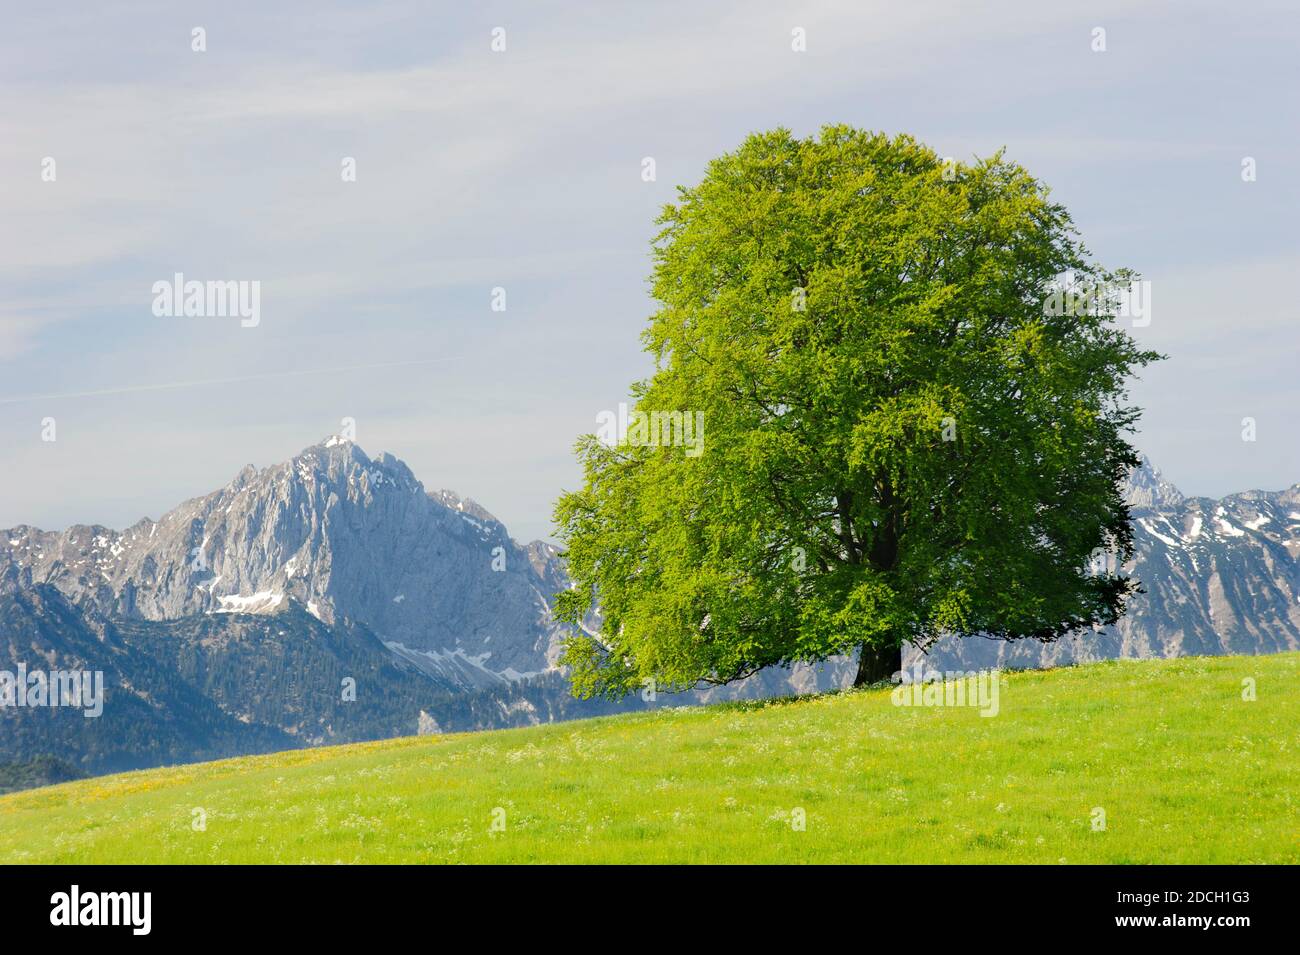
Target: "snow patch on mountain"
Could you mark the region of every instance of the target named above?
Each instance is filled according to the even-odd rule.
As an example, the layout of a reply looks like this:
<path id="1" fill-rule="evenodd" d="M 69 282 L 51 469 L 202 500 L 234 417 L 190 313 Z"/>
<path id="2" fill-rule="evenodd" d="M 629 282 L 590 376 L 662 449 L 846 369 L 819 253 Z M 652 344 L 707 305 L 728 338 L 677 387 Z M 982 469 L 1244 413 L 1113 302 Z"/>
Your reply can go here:
<path id="1" fill-rule="evenodd" d="M 35 580 L 54 585 L 74 600 L 112 614 L 166 621 L 196 614 L 278 612 L 283 601 L 296 601 L 325 624 L 348 620 L 363 624 L 385 641 L 420 654 L 423 668 L 441 671 L 467 689 L 552 669 L 567 630 L 550 615 L 551 595 L 568 586 L 557 550 L 540 542 L 520 546 L 485 508 L 448 490 L 429 493 L 404 463 L 385 452 L 370 458 L 356 443 L 334 435 L 280 464 L 260 469 L 247 465 L 222 489 L 179 505 L 155 522 L 146 519 L 125 531 L 79 526 L 57 534 L 20 526 L 0 536 L 0 565 L 30 566 Z"/>
<path id="2" fill-rule="evenodd" d="M 265 591 L 247 595 L 223 595 L 216 597 L 220 605 L 211 613 L 242 613 L 257 614 L 268 613 L 280 606 L 284 599 L 284 594 Z"/>

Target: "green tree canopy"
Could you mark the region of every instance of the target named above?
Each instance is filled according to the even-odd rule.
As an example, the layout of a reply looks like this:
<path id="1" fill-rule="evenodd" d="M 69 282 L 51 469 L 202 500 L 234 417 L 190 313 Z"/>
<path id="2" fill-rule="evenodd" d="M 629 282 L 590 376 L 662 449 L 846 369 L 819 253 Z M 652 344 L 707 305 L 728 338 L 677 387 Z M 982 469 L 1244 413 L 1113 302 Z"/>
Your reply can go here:
<path id="1" fill-rule="evenodd" d="M 769 665 L 818 660 L 862 648 L 857 682 L 873 682 L 899 667 L 901 647 L 952 634 L 1047 640 L 1116 621 L 1136 583 L 1092 560 L 1099 548 L 1124 562 L 1133 544 L 1121 485 L 1138 458 L 1126 440 L 1138 413 L 1127 404 L 1126 381 L 1135 369 L 1161 356 L 1140 348 L 1117 324 L 1115 289 L 1133 278 L 1095 266 L 1062 206 L 1050 201 L 1047 188 L 1000 154 L 968 164 L 953 163 L 910 138 L 829 126 L 816 138 L 797 139 L 784 129 L 753 135 L 736 151 L 710 162 L 704 180 L 664 208 L 654 249 L 653 293 L 661 305 L 643 336 L 657 371 L 632 387 L 634 410 L 699 414 L 703 451 L 634 425 L 626 441 L 579 439 L 584 485 L 557 502 L 556 519 L 575 587 L 560 599 L 561 618 L 579 624 L 599 606 L 598 632 L 570 640 L 564 656 L 577 694 L 619 696 L 653 678 L 663 690 L 734 680 Z M 1083 307 L 1057 307 L 1062 290 L 1081 290 Z"/>

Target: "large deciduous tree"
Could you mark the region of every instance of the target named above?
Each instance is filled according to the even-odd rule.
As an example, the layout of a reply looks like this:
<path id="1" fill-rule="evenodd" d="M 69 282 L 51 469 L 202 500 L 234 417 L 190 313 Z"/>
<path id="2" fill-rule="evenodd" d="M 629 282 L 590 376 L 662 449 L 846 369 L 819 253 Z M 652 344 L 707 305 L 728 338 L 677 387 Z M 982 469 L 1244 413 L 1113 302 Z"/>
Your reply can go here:
<path id="1" fill-rule="evenodd" d="M 567 644 L 564 656 L 577 694 L 619 696 L 653 679 L 662 690 L 735 680 L 765 667 L 860 651 L 857 684 L 878 681 L 901 668 L 901 648 L 951 634 L 1043 640 L 1115 622 L 1137 584 L 1114 570 L 1132 554 L 1132 537 L 1121 485 L 1138 458 L 1126 440 L 1138 412 L 1127 404 L 1126 380 L 1158 354 L 1140 349 L 1116 319 L 1116 294 L 1133 276 L 1095 266 L 1065 211 L 1026 170 L 999 155 L 967 164 L 952 162 L 913 140 L 833 126 L 806 140 L 781 130 L 751 136 L 738 150 L 711 162 L 702 181 L 664 209 L 654 250 L 653 292 L 660 306 L 643 335 L 657 371 L 633 387 L 633 426 L 625 437 L 588 435 L 578 442 L 585 484 L 558 501 L 556 518 L 574 585 L 558 604 L 563 620 L 600 622 Z M 678 419 L 664 414 L 647 424 L 636 412 L 700 414 L 703 450 L 676 439 Z"/>

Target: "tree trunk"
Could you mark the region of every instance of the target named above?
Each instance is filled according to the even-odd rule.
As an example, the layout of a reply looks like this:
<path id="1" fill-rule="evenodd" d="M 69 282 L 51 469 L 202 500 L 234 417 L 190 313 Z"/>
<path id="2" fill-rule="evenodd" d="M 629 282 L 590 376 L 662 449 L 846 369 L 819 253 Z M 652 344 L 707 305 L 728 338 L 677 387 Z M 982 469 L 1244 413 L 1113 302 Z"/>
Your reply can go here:
<path id="1" fill-rule="evenodd" d="M 902 671 L 902 650 L 901 645 L 881 647 L 871 644 L 864 644 L 861 649 L 856 677 L 853 686 L 859 687 L 887 681 Z"/>

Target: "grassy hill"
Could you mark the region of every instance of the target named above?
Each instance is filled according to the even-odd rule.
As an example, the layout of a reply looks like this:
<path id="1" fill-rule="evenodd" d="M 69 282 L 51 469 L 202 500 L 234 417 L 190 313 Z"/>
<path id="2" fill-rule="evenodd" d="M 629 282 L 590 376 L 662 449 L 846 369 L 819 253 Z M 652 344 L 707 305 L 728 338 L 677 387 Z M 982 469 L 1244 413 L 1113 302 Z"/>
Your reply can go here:
<path id="1" fill-rule="evenodd" d="M 1052 671 L 1003 674 L 998 717 L 984 718 L 975 708 L 895 707 L 885 689 L 785 701 L 662 711 L 487 733 L 413 738 L 275 754 L 85 780 L 0 797 L 0 862 L 649 862 L 1300 863 L 1300 653 L 1107 663 Z M 1255 679 L 1257 700 L 1242 700 L 1243 679 Z M 1097 808 L 1105 812 L 1105 830 L 1092 827 Z"/>

